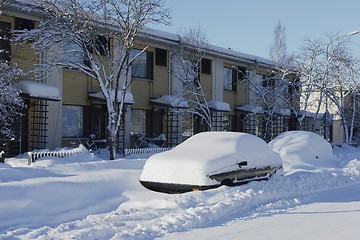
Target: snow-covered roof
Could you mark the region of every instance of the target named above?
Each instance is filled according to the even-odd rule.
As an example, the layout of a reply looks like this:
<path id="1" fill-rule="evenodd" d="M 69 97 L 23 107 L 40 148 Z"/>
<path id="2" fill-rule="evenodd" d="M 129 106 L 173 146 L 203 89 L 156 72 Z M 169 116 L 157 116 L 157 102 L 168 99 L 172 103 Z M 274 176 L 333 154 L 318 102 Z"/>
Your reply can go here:
<path id="1" fill-rule="evenodd" d="M 324 119 L 325 117 L 325 112 L 320 112 L 317 114 L 314 112 L 301 110 L 299 111 L 300 115 L 304 115 L 305 113 L 305 117 L 321 119 Z M 334 118 L 333 114 L 329 113 L 328 111 L 326 116 L 328 121 L 332 121 Z"/>
<path id="2" fill-rule="evenodd" d="M 215 100 L 211 100 L 207 102 L 209 109 L 213 111 L 225 112 L 229 112 L 231 111 L 230 104 L 225 102 Z"/>
<path id="3" fill-rule="evenodd" d="M 246 104 L 242 106 L 238 106 L 237 105 L 236 110 L 248 112 L 255 113 L 263 113 L 263 111 L 262 107 L 254 104 Z"/>
<path id="4" fill-rule="evenodd" d="M 101 101 L 105 101 L 105 97 L 104 95 L 100 90 L 99 92 L 91 93 L 88 94 L 89 97 L 94 99 L 95 100 Z M 127 104 L 134 104 L 134 100 L 133 95 L 131 92 L 126 92 L 125 95 L 124 103 Z M 121 100 L 122 94 L 120 91 L 118 96 Z M 111 94 L 114 99 L 115 96 L 114 91 L 112 91 L 112 94 Z"/>
<path id="5" fill-rule="evenodd" d="M 252 63 L 264 66 L 273 66 L 276 64 L 271 60 L 267 59 L 257 56 L 237 51 L 230 48 L 226 48 L 209 44 L 205 49 L 209 55 L 218 56 L 228 58 L 232 60 L 238 61 L 242 61 L 248 63 Z M 139 33 L 139 37 L 144 37 L 148 40 L 163 43 L 170 44 L 179 43 L 184 39 L 180 39 L 178 34 L 176 34 L 146 27 L 144 27 Z M 15 0 L 10 6 L 11 9 L 17 10 L 23 12 L 31 13 L 44 14 L 39 7 L 37 3 L 32 0 Z M 101 20 L 97 19 L 98 23 L 101 24 Z M 116 29 L 115 25 L 113 29 Z"/>
<path id="6" fill-rule="evenodd" d="M 32 14 L 36 13 L 36 15 L 41 16 L 45 15 L 46 14 L 39 4 L 39 3 L 33 0 L 15 0 L 6 5 L 6 9 L 14 11 L 16 11 L 27 14 Z"/>
<path id="7" fill-rule="evenodd" d="M 60 92 L 59 88 L 58 88 L 47 83 L 37 82 L 30 80 L 23 80 L 18 82 L 18 87 L 21 91 L 24 96 L 31 98 L 44 99 L 44 100 L 59 101 L 61 100 Z"/>
<path id="8" fill-rule="evenodd" d="M 248 112 L 255 113 L 259 114 L 269 112 L 265 110 L 260 106 L 252 103 L 244 105 L 236 107 L 236 110 Z M 272 113 L 284 116 L 291 116 L 291 110 L 288 108 L 282 108 L 276 107 L 275 111 Z"/>
<path id="9" fill-rule="evenodd" d="M 164 95 L 160 97 L 155 99 L 151 99 L 151 102 L 154 104 L 161 105 L 161 106 L 177 108 L 186 108 L 188 107 L 188 103 L 186 99 L 175 95 Z"/>
<path id="10" fill-rule="evenodd" d="M 208 54 L 233 59 L 231 60 L 243 61 L 247 63 L 252 63 L 261 65 L 266 66 L 275 66 L 275 64 L 272 60 L 257 56 L 237 51 L 230 48 L 226 48 L 210 44 L 209 43 L 205 49 Z M 172 44 L 181 42 L 179 35 L 155 29 L 148 28 L 144 28 L 140 33 L 146 37 L 152 39 L 150 40 L 164 42 L 168 44 Z"/>

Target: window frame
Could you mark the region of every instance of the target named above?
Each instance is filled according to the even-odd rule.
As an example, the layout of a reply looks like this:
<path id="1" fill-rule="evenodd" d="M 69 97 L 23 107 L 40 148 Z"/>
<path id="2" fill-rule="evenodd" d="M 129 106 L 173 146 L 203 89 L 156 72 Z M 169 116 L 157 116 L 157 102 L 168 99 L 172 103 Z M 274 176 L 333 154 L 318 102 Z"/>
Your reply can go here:
<path id="1" fill-rule="evenodd" d="M 105 56 L 109 55 L 110 51 L 110 38 L 107 37 L 103 35 L 97 35 L 95 38 L 95 45 L 94 45 L 99 53 L 101 53 L 99 54 Z"/>
<path id="2" fill-rule="evenodd" d="M 149 51 L 144 51 L 133 61 L 131 71 L 131 77 L 133 78 L 142 79 L 153 80 L 154 74 L 154 56 L 153 52 Z M 134 63 L 138 65 L 143 65 L 143 69 L 140 69 L 143 71 L 139 74 L 134 74 Z M 132 49 L 130 53 L 130 57 L 134 57 L 142 51 L 142 50 L 134 48 L 135 49 Z M 144 63 L 141 63 L 141 58 L 143 59 Z M 134 51 L 138 51 L 135 54 Z"/>
<path id="3" fill-rule="evenodd" d="M 212 72 L 212 61 L 211 59 L 203 58 L 201 60 L 201 73 L 206 74 L 211 74 Z"/>
<path id="4" fill-rule="evenodd" d="M 224 90 L 236 92 L 237 90 L 237 69 L 232 68 L 228 67 L 223 67 L 223 88 Z M 225 81 L 225 70 L 229 70 L 231 72 L 230 79 L 227 79 L 227 81 Z"/>
<path id="5" fill-rule="evenodd" d="M 156 48 L 155 49 L 155 65 L 161 66 L 165 66 L 164 67 L 168 66 L 168 60 L 167 51 L 166 49 Z"/>
<path id="6" fill-rule="evenodd" d="M 11 33 L 11 23 L 3 21 L 0 21 L 0 50 L 1 48 L 0 56 L 0 60 L 9 61 L 11 61 L 11 43 L 9 37 L 10 39 Z"/>
<path id="7" fill-rule="evenodd" d="M 17 30 L 30 30 L 35 29 L 35 21 L 33 20 L 23 18 L 15 17 L 15 24 L 14 29 Z"/>
<path id="8" fill-rule="evenodd" d="M 84 119 L 84 115 L 85 111 L 84 106 L 78 105 L 63 105 L 62 108 L 62 138 L 73 138 L 84 137 L 84 126 L 85 128 Z M 65 121 L 64 117 L 68 117 L 70 116 L 74 116 L 79 118 L 74 118 Z M 79 110 L 79 112 L 75 113 L 69 114 L 69 110 Z M 66 133 L 65 130 L 66 129 L 64 124 L 66 124 L 69 123 L 68 126 L 70 127 Z M 75 131 L 74 130 L 75 128 L 79 128 Z M 76 132 L 73 135 L 72 132 Z M 70 135 L 67 133 L 71 133 Z M 77 125 L 78 123 L 78 126 L 74 126 Z"/>

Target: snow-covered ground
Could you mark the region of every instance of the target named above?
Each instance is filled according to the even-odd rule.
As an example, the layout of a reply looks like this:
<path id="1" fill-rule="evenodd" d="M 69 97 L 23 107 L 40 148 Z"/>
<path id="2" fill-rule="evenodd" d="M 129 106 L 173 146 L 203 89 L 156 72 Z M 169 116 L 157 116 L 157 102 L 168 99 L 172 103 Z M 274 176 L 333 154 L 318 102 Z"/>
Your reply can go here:
<path id="1" fill-rule="evenodd" d="M 223 187 L 206 191 L 171 195 L 149 191 L 139 183 L 139 178 L 147 156 L 141 155 L 110 161 L 105 159 L 102 154 L 96 156 L 85 151 L 65 158 L 46 157 L 38 159 L 32 166 L 27 166 L 27 156 L 23 155 L 16 158 L 6 159 L 6 164 L 0 163 L 0 239 L 181 239 L 240 239 L 265 239 L 269 238 L 284 239 L 359 239 L 360 233 L 360 149 L 348 146 L 334 148 L 337 159 L 335 164 L 305 168 L 301 167 L 297 171 L 294 166 L 288 166 L 284 176 L 276 176 L 268 181 L 254 182 L 236 187 Z"/>

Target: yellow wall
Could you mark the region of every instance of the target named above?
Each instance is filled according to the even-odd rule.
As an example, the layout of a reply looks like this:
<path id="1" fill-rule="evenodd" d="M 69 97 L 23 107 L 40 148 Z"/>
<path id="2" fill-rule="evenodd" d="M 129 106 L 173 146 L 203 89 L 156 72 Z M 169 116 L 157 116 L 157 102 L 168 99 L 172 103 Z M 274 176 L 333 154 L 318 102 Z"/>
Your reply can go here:
<path id="1" fill-rule="evenodd" d="M 78 105 L 89 105 L 88 96 L 89 91 L 91 91 L 94 84 L 92 79 L 84 74 L 78 71 L 66 69 L 64 69 L 63 72 L 63 92 L 62 94 L 63 104 Z"/>
<path id="2" fill-rule="evenodd" d="M 158 97 L 169 94 L 169 79 L 168 75 L 169 75 L 168 71 L 168 67 L 155 65 L 155 62 L 154 64 L 154 79 L 153 88 L 154 86 L 153 96 Z"/>
<path id="3" fill-rule="evenodd" d="M 34 51 L 30 49 L 30 43 L 25 43 L 23 44 L 11 45 L 11 60 L 13 63 L 17 63 L 19 68 L 23 70 L 24 73 L 26 73 L 30 70 L 34 69 L 34 64 L 38 63 L 38 56 Z M 14 29 L 15 25 L 15 17 L 1 16 L 0 17 L 0 21 L 11 23 L 11 29 Z M 29 75 L 27 76 L 20 76 L 19 78 L 20 80 L 25 79 L 30 79 L 34 80 L 34 76 L 33 75 Z M 30 18 L 22 16 L 19 17 L 30 19 Z M 35 23 L 35 28 L 37 24 L 38 23 Z"/>
<path id="4" fill-rule="evenodd" d="M 206 99 L 207 101 L 212 100 L 212 74 L 203 74 L 203 72 L 200 76 L 200 83 L 206 95 Z"/>
<path id="5" fill-rule="evenodd" d="M 131 92 L 133 93 L 134 100 L 134 104 L 132 107 L 135 109 L 150 109 L 150 105 L 149 103 L 151 95 L 152 97 L 152 92 L 153 84 L 152 80 L 142 80 L 134 79 L 132 82 L 131 88 Z"/>
<path id="6" fill-rule="evenodd" d="M 153 79 L 135 79 L 137 78 L 132 79 L 131 90 L 133 94 L 134 98 L 134 104 L 132 107 L 135 109 L 151 109 L 150 100 L 152 98 L 157 98 L 169 94 L 169 66 L 160 66 L 155 64 L 155 47 L 152 46 L 147 48 L 147 51 L 153 52 Z M 139 44 L 134 47 L 142 50 L 146 45 L 139 45 Z"/>

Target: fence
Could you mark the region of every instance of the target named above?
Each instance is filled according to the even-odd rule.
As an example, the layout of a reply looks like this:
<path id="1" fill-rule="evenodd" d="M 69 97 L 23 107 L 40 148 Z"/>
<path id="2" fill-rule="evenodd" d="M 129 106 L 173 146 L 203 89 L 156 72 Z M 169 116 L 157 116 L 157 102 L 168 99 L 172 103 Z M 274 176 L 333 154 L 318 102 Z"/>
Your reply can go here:
<path id="1" fill-rule="evenodd" d="M 49 156 L 58 157 L 65 157 L 70 155 L 82 153 L 81 152 L 84 150 L 80 148 L 75 148 L 73 149 L 68 150 L 52 151 L 44 151 L 32 152 L 28 152 L 28 165 L 29 165 L 37 159 L 43 157 Z"/>
<path id="2" fill-rule="evenodd" d="M 6 152 L 2 151 L 0 153 L 0 162 L 4 163 L 5 161 L 5 153 Z"/>
<path id="3" fill-rule="evenodd" d="M 153 153 L 157 153 L 169 150 L 173 147 L 168 147 L 166 148 L 132 148 L 124 149 L 124 155 L 127 156 L 134 154 L 140 154 Z"/>

